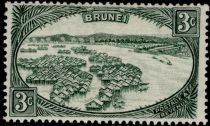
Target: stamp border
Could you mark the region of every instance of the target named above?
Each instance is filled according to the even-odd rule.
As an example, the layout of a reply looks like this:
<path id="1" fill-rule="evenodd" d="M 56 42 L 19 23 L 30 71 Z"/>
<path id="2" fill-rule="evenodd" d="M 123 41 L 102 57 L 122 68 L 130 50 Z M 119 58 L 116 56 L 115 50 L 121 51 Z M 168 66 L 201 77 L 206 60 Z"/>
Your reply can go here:
<path id="1" fill-rule="evenodd" d="M 132 121 L 146 121 L 150 122 L 153 121 L 154 123 L 161 122 L 169 122 L 167 123 L 173 122 L 177 123 L 181 121 L 179 120 L 181 119 L 176 120 L 172 119 L 145 119 L 141 120 L 131 119 L 111 119 L 113 121 L 127 121 L 125 122 Z M 206 70 L 204 69 L 208 66 L 207 65 L 206 63 L 207 59 L 205 56 L 205 54 L 207 54 L 206 46 L 207 48 L 207 43 L 206 43 L 201 47 L 198 48 L 206 50 L 202 52 L 201 51 L 199 55 L 204 57 L 201 57 L 202 61 L 206 61 L 201 63 L 199 61 L 199 66 L 202 66 L 202 70 L 201 70 L 203 74 L 206 74 Z M 7 24 L 6 28 L 7 32 L 6 31 L 5 36 L 8 38 L 4 41 L 7 46 L 5 49 L 6 53 L 7 51 L 6 57 L 10 56 L 9 51 L 10 53 L 10 42 L 8 45 L 7 41 L 10 41 L 10 31 L 12 31 L 8 28 L 12 27 Z M 207 38 L 208 37 L 204 34 L 208 31 L 205 28 L 207 25 L 206 21 L 208 17 L 207 16 L 207 15 L 203 13 L 205 18 L 202 20 L 204 20 L 203 25 L 205 25 L 201 28 L 202 30 L 202 34 L 200 34 L 204 37 L 199 40 L 205 41 Z M 87 118 L 85 119 L 81 117 L 81 118 L 74 117 L 72 121 L 75 120 L 82 120 L 86 122 L 90 120 L 92 120 L 103 121 L 108 122 L 110 119 L 102 118 Z M 197 123 L 201 122 L 205 123 L 207 120 L 203 118 L 199 118 L 197 120 L 193 119 L 185 119 L 180 122 L 187 122 L 190 123 L 194 122 Z M 203 93 L 201 93 L 202 99 L 201 104 L 204 108 L 203 112 L 201 112 L 205 115 L 203 117 L 206 115 L 205 110 L 207 107 L 206 105 L 205 107 L 205 102 L 208 100 L 205 98 L 206 92 Z M 52 117 L 51 121 L 52 120 L 56 121 L 61 120 L 65 121 L 70 119 L 70 117 L 64 117 L 64 119 L 59 117 Z M 12 118 L 4 117 L 7 121 L 10 119 L 16 120 L 20 120 L 21 122 L 26 119 L 24 118 Z M 7 65 L 6 69 L 5 67 L 6 74 L 7 72 L 8 74 L 8 70 L 10 66 L 8 67 L 8 64 L 11 62 L 8 60 L 3 64 Z M 199 77 L 201 76 L 202 83 L 203 81 L 205 84 L 207 79 L 204 75 L 199 75 Z M 7 80 L 4 84 L 7 85 L 9 84 L 9 80 L 10 76 L 7 74 Z M 7 12 L 6 11 L 7 20 L 5 20 L 5 24 L 9 20 L 12 18 L 9 19 L 9 15 L 7 15 L 9 10 L 9 8 Z M 204 85 L 202 90 L 199 87 L 200 91 L 202 91 L 203 91 L 206 89 L 206 85 Z M 208 6 L 205 5 L 203 7 L 205 6 L 205 9 L 202 11 L 207 11 Z M 26 3 L 22 2 L 20 3 L 9 3 L 12 4 L 24 4 Z M 149 6 L 165 6 L 163 5 L 153 5 L 149 4 Z M 95 4 L 96 3 L 90 4 L 85 3 L 87 4 L 84 5 L 90 6 Z M 31 117 L 27 118 L 30 120 L 33 119 L 36 121 L 39 119 L 29 118 Z M 7 89 L 3 90 L 8 93 L 8 87 L 5 88 Z M 8 101 L 5 103 L 6 107 L 8 105 Z M 49 118 L 42 118 L 42 120 L 46 120 Z M 59 4 L 59 5 L 63 5 L 64 4 L 56 3 L 56 5 Z M 8 95 L 4 97 L 6 98 L 4 99 L 8 99 Z M 192 4 L 190 5 L 186 5 L 189 6 L 195 6 Z M 176 7 L 177 6 L 169 5 L 172 7 Z M 129 6 L 128 4 L 126 5 L 121 5 L 124 6 Z M 34 2 L 37 4 L 39 4 L 39 2 Z M 28 4 L 34 4 L 29 2 Z M 8 8 L 8 3 L 6 5 Z M 104 4 L 102 5 L 107 5 L 108 4 Z M 44 3 L 42 4 L 46 4 L 48 3 Z M 200 6 L 202 5 L 198 5 L 196 6 Z M 8 107 L 7 110 L 5 111 L 8 111 Z M 199 91 L 198 95 L 200 93 Z M 52 4 L 54 3 L 49 3 Z M 136 6 L 138 5 L 133 5 Z M 176 5 L 179 6 L 181 5 Z M 103 4 L 99 4 L 101 5 Z M 147 4 L 146 6 L 148 6 Z M 200 55 L 201 54 L 203 55 Z"/>

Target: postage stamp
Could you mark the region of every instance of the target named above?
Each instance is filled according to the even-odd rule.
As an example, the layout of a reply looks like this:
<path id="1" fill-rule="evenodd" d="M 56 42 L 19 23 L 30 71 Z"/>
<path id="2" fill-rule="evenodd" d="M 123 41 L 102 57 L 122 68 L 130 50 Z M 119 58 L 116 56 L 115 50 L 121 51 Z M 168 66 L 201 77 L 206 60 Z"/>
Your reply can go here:
<path id="1" fill-rule="evenodd" d="M 206 82 L 205 71 L 207 58 L 205 57 L 207 44 L 205 40 L 207 39 L 205 26 L 207 26 L 206 21 L 208 17 L 206 13 L 209 9 L 207 5 L 142 5 L 88 4 L 78 4 L 28 3 L 11 3 L 6 3 L 7 10 L 6 15 L 6 38 L 6 66 L 7 79 L 5 83 L 6 87 L 5 103 L 7 116 L 3 118 L 7 120 L 53 120 L 72 121 L 74 120 L 87 122 L 88 121 L 121 121 L 172 122 L 197 122 L 206 122 L 205 116 L 206 102 L 205 96 Z"/>

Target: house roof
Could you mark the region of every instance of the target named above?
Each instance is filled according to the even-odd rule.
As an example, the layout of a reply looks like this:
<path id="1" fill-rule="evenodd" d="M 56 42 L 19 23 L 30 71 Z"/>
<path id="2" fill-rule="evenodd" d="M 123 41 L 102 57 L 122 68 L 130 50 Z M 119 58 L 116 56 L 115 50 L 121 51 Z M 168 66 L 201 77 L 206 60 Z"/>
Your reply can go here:
<path id="1" fill-rule="evenodd" d="M 101 100 L 95 99 L 94 100 L 95 102 L 101 105 L 103 105 L 103 102 L 99 101 Z"/>
<path id="2" fill-rule="evenodd" d="M 115 84 L 113 85 L 118 84 L 114 81 L 111 81 L 110 84 Z M 116 79 L 115 77 L 114 79 Z"/>
<path id="3" fill-rule="evenodd" d="M 106 88 L 113 90 L 115 88 L 111 85 L 110 85 Z"/>
<path id="4" fill-rule="evenodd" d="M 35 77 L 34 80 L 39 80 L 39 78 Z"/>
<path id="5" fill-rule="evenodd" d="M 102 80 L 110 80 L 111 77 L 105 74 L 102 78 Z"/>
<path id="6" fill-rule="evenodd" d="M 56 102 L 60 102 L 59 103 L 63 101 L 60 97 L 56 96 L 53 98 Z"/>
<path id="7" fill-rule="evenodd" d="M 102 98 L 101 96 L 100 100 L 103 102 L 107 102 L 111 100 L 108 98 L 109 99 L 105 98 Z"/>
<path id="8" fill-rule="evenodd" d="M 56 88 L 53 92 L 56 94 L 59 94 L 59 92 Z"/>
<path id="9" fill-rule="evenodd" d="M 29 76 L 25 79 L 32 79 L 34 77 L 31 76 Z"/>
<path id="10" fill-rule="evenodd" d="M 62 93 L 66 94 L 64 95 L 69 95 L 69 93 L 65 90 L 62 91 Z"/>
<path id="11" fill-rule="evenodd" d="M 121 88 L 123 86 L 120 84 L 116 84 L 113 86 Z"/>
<path id="12" fill-rule="evenodd" d="M 125 79 L 127 80 L 124 82 L 131 84 L 129 83 L 133 80 L 129 79 Z"/>
<path id="13" fill-rule="evenodd" d="M 78 91 L 81 92 L 86 92 L 86 89 L 82 88 Z"/>
<path id="14" fill-rule="evenodd" d="M 91 83 L 87 81 L 83 83 L 84 85 L 89 86 L 90 84 Z"/>
<path id="15" fill-rule="evenodd" d="M 51 92 L 50 95 L 50 97 L 54 97 L 58 95 L 53 92 Z"/>
<path id="16" fill-rule="evenodd" d="M 86 86 L 82 86 L 81 89 L 84 88 L 86 90 L 89 88 Z"/>
<path id="17" fill-rule="evenodd" d="M 134 81 L 139 82 L 140 80 L 141 79 L 137 77 L 133 79 Z"/>
<path id="18" fill-rule="evenodd" d="M 63 83 L 57 82 L 55 85 L 59 86 L 63 86 Z"/>
<path id="19" fill-rule="evenodd" d="M 67 95 L 63 92 L 62 92 L 57 96 L 62 97 L 66 97 Z"/>
<path id="20" fill-rule="evenodd" d="M 94 102 L 100 105 L 104 105 L 102 104 L 104 103 L 97 99 L 93 99 L 89 102 L 85 104 L 87 105 L 93 102 Z"/>
<path id="21" fill-rule="evenodd" d="M 126 83 L 122 83 L 123 86 L 128 86 L 130 84 Z"/>
<path id="22" fill-rule="evenodd" d="M 73 88 L 69 85 L 67 87 L 67 91 L 72 92 L 74 92 Z"/>
<path id="23" fill-rule="evenodd" d="M 104 96 L 105 95 L 109 97 L 112 97 L 112 93 L 106 92 L 104 92 Z"/>

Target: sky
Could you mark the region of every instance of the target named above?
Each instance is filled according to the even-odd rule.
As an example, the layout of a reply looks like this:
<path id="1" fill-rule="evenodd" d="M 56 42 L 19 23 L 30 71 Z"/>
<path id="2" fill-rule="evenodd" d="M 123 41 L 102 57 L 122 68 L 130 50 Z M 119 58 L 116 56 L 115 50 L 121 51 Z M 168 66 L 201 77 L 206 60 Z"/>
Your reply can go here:
<path id="1" fill-rule="evenodd" d="M 131 15 L 129 19 L 128 24 L 123 23 L 111 22 L 98 22 L 84 23 L 81 15 L 77 15 L 66 18 L 61 18 L 58 22 L 51 24 L 53 25 L 47 24 L 44 28 L 35 30 L 30 36 L 42 36 L 60 34 L 79 35 L 88 35 L 96 33 L 105 33 L 121 35 L 128 35 L 126 34 L 133 35 L 154 35 L 167 36 L 172 34 L 172 32 L 170 28 L 164 27 L 159 28 L 152 22 L 148 23 L 150 22 L 141 19 L 136 16 Z"/>

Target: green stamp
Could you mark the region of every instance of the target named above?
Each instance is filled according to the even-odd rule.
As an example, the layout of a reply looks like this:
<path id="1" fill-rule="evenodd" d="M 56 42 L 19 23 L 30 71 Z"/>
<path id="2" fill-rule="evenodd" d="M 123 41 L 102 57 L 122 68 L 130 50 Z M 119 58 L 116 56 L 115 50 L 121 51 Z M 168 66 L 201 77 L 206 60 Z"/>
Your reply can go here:
<path id="1" fill-rule="evenodd" d="M 7 3 L 6 6 L 8 10 L 6 14 L 7 18 L 6 49 L 7 53 L 6 70 L 7 74 L 6 89 L 7 94 L 6 99 L 7 112 L 6 120 L 28 120 L 32 119 L 37 120 L 71 120 L 86 121 L 90 120 L 105 121 L 129 121 L 178 122 L 206 122 L 205 116 L 206 102 L 205 95 L 206 83 L 205 71 L 207 58 L 205 57 L 207 44 L 205 43 L 206 35 L 206 11 L 208 11 L 208 6 L 204 5 L 190 6 L 169 6 L 163 5 L 159 6 L 133 5 L 113 5 L 109 4 L 105 5 L 89 4 L 83 5 L 24 3 Z"/>

